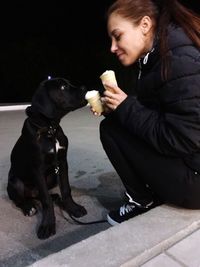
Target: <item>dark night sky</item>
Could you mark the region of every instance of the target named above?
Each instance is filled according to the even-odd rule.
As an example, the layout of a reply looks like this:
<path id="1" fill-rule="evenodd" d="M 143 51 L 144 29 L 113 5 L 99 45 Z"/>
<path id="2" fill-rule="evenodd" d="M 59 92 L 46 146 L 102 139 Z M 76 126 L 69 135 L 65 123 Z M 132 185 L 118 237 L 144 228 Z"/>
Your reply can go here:
<path id="1" fill-rule="evenodd" d="M 121 68 L 119 64 L 109 52 L 109 41 L 106 30 L 106 23 L 104 18 L 105 10 L 112 0 L 83 0 L 70 2 L 56 1 L 48 4 L 36 1 L 18 2 L 10 4 L 1 4 L 0 17 L 1 33 L 0 56 L 0 74 L 1 84 L 0 103 L 23 102 L 29 102 L 37 86 L 41 80 L 46 79 L 48 75 L 65 77 L 76 83 L 84 84 L 90 88 L 101 86 L 99 75 L 106 69 L 111 68 L 117 71 Z M 184 1 L 192 5 L 199 10 L 199 1 Z"/>
<path id="2" fill-rule="evenodd" d="M 73 1 L 70 5 L 68 0 L 67 3 L 55 1 L 51 4 L 37 3 L 37 1 L 27 1 L 27 3 L 15 3 L 10 6 L 6 3 L 1 10 L 0 18 L 1 30 L 0 69 L 1 86 L 0 103 L 7 102 L 17 102 L 30 101 L 32 95 L 38 84 L 41 80 L 46 79 L 48 75 L 65 77 L 77 83 L 85 84 L 90 87 L 98 85 L 99 80 L 99 76 L 106 67 L 106 59 L 109 54 L 108 41 L 104 16 L 106 7 L 112 1 L 94 1 Z"/>

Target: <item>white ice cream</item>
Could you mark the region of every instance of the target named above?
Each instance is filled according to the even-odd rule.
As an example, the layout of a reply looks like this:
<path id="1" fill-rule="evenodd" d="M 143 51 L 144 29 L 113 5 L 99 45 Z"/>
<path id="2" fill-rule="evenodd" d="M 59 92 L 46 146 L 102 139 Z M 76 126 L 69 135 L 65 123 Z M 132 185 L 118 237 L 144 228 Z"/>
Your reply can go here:
<path id="1" fill-rule="evenodd" d="M 96 90 L 90 90 L 92 91 L 88 91 L 85 96 L 85 98 L 86 100 L 93 97 L 98 94 L 98 91 Z"/>
<path id="2" fill-rule="evenodd" d="M 115 72 L 112 70 L 107 70 L 100 76 L 104 75 Z"/>

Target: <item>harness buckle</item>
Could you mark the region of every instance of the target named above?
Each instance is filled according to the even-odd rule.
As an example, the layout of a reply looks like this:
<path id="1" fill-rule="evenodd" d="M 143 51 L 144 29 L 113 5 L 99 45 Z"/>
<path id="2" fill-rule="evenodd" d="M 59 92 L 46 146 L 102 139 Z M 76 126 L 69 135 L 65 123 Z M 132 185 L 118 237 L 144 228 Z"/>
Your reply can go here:
<path id="1" fill-rule="evenodd" d="M 59 174 L 59 166 L 58 166 L 56 167 L 55 168 L 55 174 Z"/>

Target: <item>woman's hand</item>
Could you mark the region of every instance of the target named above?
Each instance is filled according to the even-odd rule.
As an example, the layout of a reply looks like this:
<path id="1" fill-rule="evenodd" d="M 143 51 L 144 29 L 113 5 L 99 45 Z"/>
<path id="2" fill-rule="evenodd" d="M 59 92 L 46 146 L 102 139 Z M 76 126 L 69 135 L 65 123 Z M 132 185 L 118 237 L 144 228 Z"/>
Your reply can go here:
<path id="1" fill-rule="evenodd" d="M 92 107 L 90 105 L 90 109 L 93 114 L 93 115 L 98 116 L 109 114 L 109 113 L 113 111 L 109 108 L 104 104 L 103 103 L 104 109 L 105 110 L 101 113 L 96 112 L 96 110 Z"/>
<path id="2" fill-rule="evenodd" d="M 101 116 L 103 114 L 101 113 L 96 112 L 96 110 L 92 107 L 90 105 L 90 109 L 92 113 L 96 116 Z"/>
<path id="3" fill-rule="evenodd" d="M 122 91 L 118 86 L 109 84 L 106 83 L 105 86 L 109 88 L 110 88 L 111 91 L 107 90 L 104 91 L 104 97 L 101 98 L 103 103 L 104 103 L 106 107 L 112 111 L 116 109 L 127 97 L 127 94 Z"/>

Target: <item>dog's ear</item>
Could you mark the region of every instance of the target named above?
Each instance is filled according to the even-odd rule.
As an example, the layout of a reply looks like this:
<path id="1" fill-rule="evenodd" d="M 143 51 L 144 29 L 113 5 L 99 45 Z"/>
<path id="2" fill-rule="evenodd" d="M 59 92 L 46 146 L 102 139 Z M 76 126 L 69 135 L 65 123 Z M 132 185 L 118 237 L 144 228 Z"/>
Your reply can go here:
<path id="1" fill-rule="evenodd" d="M 46 81 L 43 81 L 39 86 L 34 95 L 32 99 L 32 108 L 36 111 L 40 113 L 46 117 L 51 119 L 55 118 L 56 114 L 56 107 L 54 103 L 51 98 L 50 98 L 48 93 L 48 89 L 46 86 Z"/>

